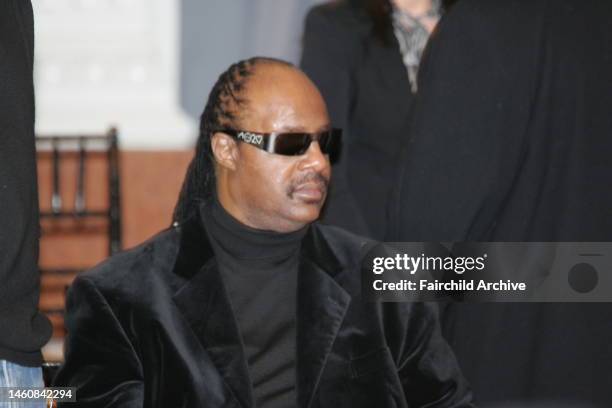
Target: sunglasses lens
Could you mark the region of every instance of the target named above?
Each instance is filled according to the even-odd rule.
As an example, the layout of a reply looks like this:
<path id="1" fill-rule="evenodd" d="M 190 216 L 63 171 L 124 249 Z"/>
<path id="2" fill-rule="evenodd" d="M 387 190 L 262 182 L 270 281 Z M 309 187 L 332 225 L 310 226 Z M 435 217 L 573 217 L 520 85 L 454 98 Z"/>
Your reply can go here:
<path id="1" fill-rule="evenodd" d="M 275 141 L 274 152 L 278 154 L 291 156 L 294 155 L 300 155 L 304 153 L 308 148 L 310 144 L 310 135 L 306 134 L 296 133 L 287 133 L 283 134 L 279 134 Z"/>
<path id="2" fill-rule="evenodd" d="M 309 148 L 311 141 L 315 140 L 318 141 L 322 154 L 334 154 L 339 149 L 341 133 L 341 130 L 337 129 L 327 131 L 321 132 L 316 136 L 312 134 L 304 133 L 286 133 L 278 135 L 274 143 L 274 153 L 278 154 L 291 156 L 304 154 Z"/>
<path id="3" fill-rule="evenodd" d="M 320 149 L 323 154 L 328 154 L 329 146 L 330 139 L 331 139 L 329 130 L 321 133 L 318 140 Z"/>
<path id="4" fill-rule="evenodd" d="M 331 156 L 337 155 L 340 149 L 342 131 L 339 129 L 334 129 L 329 131 L 322 133 L 319 140 L 321 151 L 325 154 L 329 154 L 331 158 Z"/>

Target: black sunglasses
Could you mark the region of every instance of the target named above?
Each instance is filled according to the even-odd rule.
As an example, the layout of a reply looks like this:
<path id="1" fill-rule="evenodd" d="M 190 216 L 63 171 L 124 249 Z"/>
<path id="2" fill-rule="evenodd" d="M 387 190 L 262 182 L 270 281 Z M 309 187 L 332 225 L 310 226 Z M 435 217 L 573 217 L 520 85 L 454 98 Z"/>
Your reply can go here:
<path id="1" fill-rule="evenodd" d="M 271 153 L 290 156 L 301 155 L 307 151 L 312 141 L 317 141 L 323 154 L 335 155 L 339 149 L 341 140 L 342 130 L 336 128 L 320 132 L 314 133 L 291 132 L 285 133 L 262 133 L 231 129 L 218 129 L 216 132 L 221 132 L 229 135 L 240 141 L 247 143 L 265 151 Z"/>

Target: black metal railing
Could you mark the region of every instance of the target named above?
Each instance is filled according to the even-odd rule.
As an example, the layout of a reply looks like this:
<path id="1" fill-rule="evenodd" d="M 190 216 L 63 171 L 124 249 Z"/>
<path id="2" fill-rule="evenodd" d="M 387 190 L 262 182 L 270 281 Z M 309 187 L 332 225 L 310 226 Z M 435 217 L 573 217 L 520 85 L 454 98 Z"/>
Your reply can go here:
<path id="1" fill-rule="evenodd" d="M 81 220 L 89 218 L 107 219 L 108 254 L 112 255 L 120 251 L 122 246 L 121 237 L 120 184 L 119 167 L 118 134 L 117 129 L 113 128 L 103 135 L 62 135 L 38 136 L 36 140 L 39 151 L 51 148 L 52 166 L 52 192 L 49 210 L 40 212 L 41 219 L 72 219 Z M 108 191 L 108 198 L 107 207 L 103 210 L 87 208 L 86 195 L 87 186 L 86 179 L 88 158 L 93 154 L 105 154 L 108 167 L 107 177 Z M 63 156 L 69 152 L 71 154 L 78 153 L 78 164 L 76 178 L 76 190 L 73 208 L 67 211 L 64 205 L 65 201 L 61 194 L 61 183 L 60 170 Z M 97 150 L 89 150 L 87 146 L 96 144 Z"/>

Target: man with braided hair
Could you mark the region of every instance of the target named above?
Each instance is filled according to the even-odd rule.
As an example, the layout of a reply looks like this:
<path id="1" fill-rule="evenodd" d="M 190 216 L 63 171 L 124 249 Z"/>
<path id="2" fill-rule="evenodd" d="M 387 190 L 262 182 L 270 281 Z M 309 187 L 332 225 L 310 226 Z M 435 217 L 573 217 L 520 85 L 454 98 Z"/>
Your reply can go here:
<path id="1" fill-rule="evenodd" d="M 364 302 L 361 292 L 360 263 L 369 242 L 345 231 L 315 223 L 327 194 L 330 172 L 329 155 L 337 145 L 340 131 L 331 128 L 325 104 L 318 90 L 302 72 L 286 62 L 264 58 L 255 58 L 232 65 L 214 85 L 203 113 L 197 147 L 176 208 L 173 226 L 136 248 L 114 257 L 76 279 L 68 295 L 66 362 L 56 378 L 56 385 L 77 387 L 78 407 L 418 407 L 470 407 L 471 393 L 459 371 L 452 352 L 441 337 L 434 308 L 426 304 Z"/>

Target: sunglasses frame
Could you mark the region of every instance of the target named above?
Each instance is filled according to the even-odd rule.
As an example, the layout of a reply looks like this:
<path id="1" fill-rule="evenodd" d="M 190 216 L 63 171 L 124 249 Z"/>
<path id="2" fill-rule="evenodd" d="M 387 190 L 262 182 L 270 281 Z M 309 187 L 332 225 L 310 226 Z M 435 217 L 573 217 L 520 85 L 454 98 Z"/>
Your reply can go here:
<path id="1" fill-rule="evenodd" d="M 342 129 L 336 128 L 314 133 L 300 132 L 278 132 L 264 133 L 226 128 L 215 130 L 215 132 L 225 133 L 237 140 L 251 145 L 267 152 L 287 156 L 297 156 L 305 154 L 313 141 L 319 141 L 323 134 L 328 133 L 330 137 L 324 147 L 319 142 L 319 147 L 324 154 L 334 154 L 334 151 L 340 146 L 342 133 Z M 276 147 L 276 141 L 281 137 L 303 137 L 308 135 L 309 139 L 309 143 L 295 153 L 283 153 L 275 151 Z"/>

